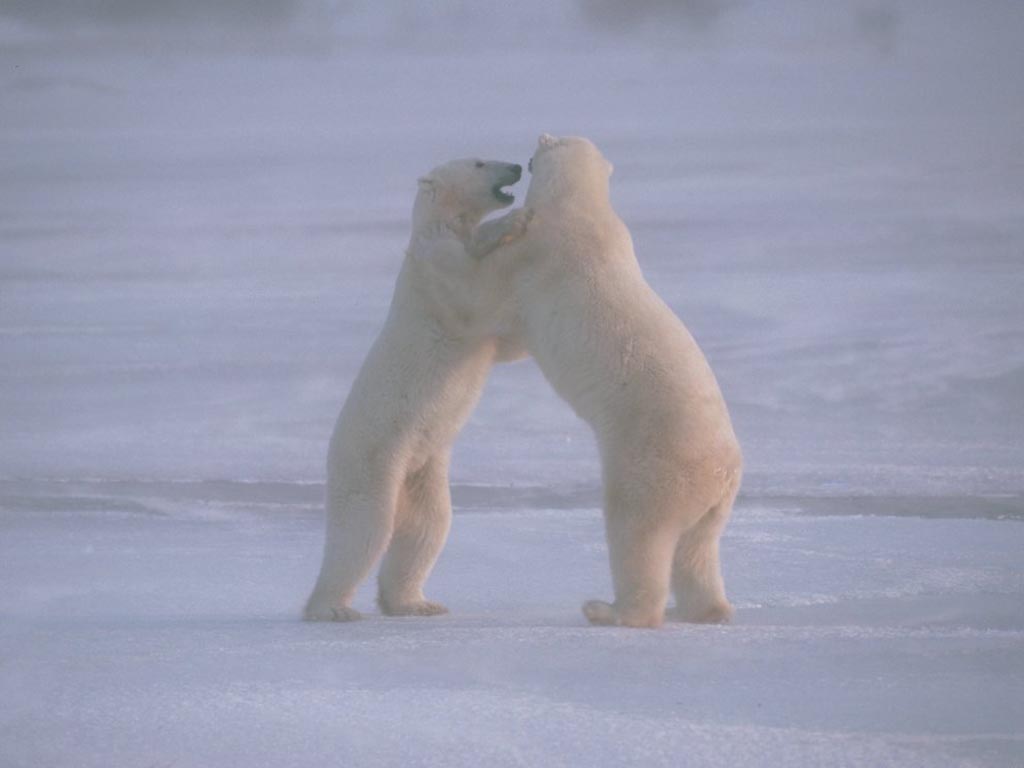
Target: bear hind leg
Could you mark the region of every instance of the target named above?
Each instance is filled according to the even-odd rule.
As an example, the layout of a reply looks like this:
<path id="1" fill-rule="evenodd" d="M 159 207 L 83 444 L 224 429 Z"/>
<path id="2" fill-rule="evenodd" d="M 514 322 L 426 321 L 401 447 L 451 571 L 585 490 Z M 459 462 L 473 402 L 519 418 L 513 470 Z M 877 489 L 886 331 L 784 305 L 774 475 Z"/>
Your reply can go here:
<path id="1" fill-rule="evenodd" d="M 431 458 L 420 470 L 408 475 L 401 491 L 393 534 L 379 574 L 378 604 L 384 614 L 429 616 L 447 613 L 445 605 L 427 600 L 423 593 L 423 587 L 446 541 L 450 526 L 452 513 L 448 477 L 448 456 Z"/>
<path id="2" fill-rule="evenodd" d="M 654 628 L 662 624 L 669 593 L 669 586 L 674 548 L 678 537 L 677 524 L 670 516 L 657 514 L 637 515 L 634 510 L 625 510 L 612 506 L 606 509 L 606 529 L 615 595 L 615 603 L 593 600 L 584 603 L 583 613 L 591 624 Z"/>
<path id="3" fill-rule="evenodd" d="M 712 508 L 691 527 L 681 535 L 673 558 L 672 575 L 672 586 L 677 604 L 668 616 L 671 620 L 698 623 L 726 623 L 732 617 L 733 609 L 726 596 L 720 565 L 719 548 L 720 535 L 730 516 L 735 496 L 735 491 L 722 502 Z"/>
<path id="4" fill-rule="evenodd" d="M 328 493 L 327 508 L 327 527 L 322 565 L 317 582 L 304 610 L 304 618 L 309 621 L 350 621 L 360 619 L 362 615 L 350 606 L 356 590 L 387 545 L 392 533 L 394 510 L 394 497 L 383 487 L 376 492 L 365 493 L 351 492 Z"/>

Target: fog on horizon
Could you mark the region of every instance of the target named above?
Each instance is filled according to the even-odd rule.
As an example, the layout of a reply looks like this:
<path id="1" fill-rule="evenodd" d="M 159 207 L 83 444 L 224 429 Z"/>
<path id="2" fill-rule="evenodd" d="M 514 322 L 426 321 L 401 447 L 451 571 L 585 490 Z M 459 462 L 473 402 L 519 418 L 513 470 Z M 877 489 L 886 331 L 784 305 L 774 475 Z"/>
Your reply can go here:
<path id="1" fill-rule="evenodd" d="M 837 53 L 863 46 L 887 56 L 928 40 L 960 51 L 975 43 L 1010 48 L 1024 29 L 1024 8 L 1011 0 L 988 0 L 970 5 L 947 0 L 854 0 L 825 4 L 797 0 L 768 4 L 747 0 L 581 0 L 462 3 L 440 3 L 418 0 L 383 5 L 361 0 L 224 0 L 213 3 L 196 0 L 44 0 L 8 0 L 0 10 L 0 43 L 9 46 L 96 42 L 106 45 L 156 39 L 182 48 L 197 41 L 230 49 L 254 44 L 279 45 L 293 51 L 324 52 L 367 43 L 386 47 L 431 46 L 431 39 L 449 46 L 504 49 L 564 43 L 573 46 L 580 39 L 616 44 L 631 40 L 657 46 L 769 44 L 812 48 L 825 45 Z"/>

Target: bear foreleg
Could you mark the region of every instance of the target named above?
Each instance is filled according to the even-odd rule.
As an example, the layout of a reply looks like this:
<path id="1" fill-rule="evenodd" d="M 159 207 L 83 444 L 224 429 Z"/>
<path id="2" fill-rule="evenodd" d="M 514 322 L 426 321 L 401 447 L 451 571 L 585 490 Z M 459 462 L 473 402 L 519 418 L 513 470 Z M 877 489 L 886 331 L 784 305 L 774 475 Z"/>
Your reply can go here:
<path id="1" fill-rule="evenodd" d="M 480 260 L 498 248 L 508 245 L 522 237 L 526 232 L 533 215 L 532 209 L 518 209 L 499 218 L 482 223 L 475 230 L 468 248 L 469 254 L 475 259 Z"/>

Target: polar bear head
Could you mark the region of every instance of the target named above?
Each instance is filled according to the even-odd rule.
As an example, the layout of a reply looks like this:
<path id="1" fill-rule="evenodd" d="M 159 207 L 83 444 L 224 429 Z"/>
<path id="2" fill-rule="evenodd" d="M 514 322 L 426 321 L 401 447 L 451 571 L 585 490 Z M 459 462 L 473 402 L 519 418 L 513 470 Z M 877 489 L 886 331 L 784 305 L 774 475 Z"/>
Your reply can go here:
<path id="1" fill-rule="evenodd" d="M 609 181 L 613 168 L 591 141 L 582 137 L 557 137 L 544 133 L 539 138 L 537 148 L 528 166 L 532 177 L 526 200 L 527 206 L 549 203 L 560 198 L 608 198 Z"/>
<path id="2" fill-rule="evenodd" d="M 437 167 L 418 180 L 419 189 L 414 208 L 414 227 L 440 224 L 463 234 L 473 229 L 487 213 L 512 205 L 515 199 L 505 188 L 518 182 L 522 174 L 522 165 L 471 158 L 454 160 Z"/>

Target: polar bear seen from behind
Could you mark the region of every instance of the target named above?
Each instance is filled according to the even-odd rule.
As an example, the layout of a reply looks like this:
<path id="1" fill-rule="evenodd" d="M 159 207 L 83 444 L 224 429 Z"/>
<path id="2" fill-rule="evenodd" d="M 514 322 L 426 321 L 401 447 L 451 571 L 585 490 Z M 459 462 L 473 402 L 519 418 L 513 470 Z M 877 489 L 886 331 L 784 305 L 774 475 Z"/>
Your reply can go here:
<path id="1" fill-rule="evenodd" d="M 493 283 L 492 267 L 484 255 L 523 234 L 530 217 L 522 209 L 480 225 L 485 214 L 512 204 L 514 198 L 502 189 L 519 181 L 523 169 L 519 165 L 470 159 L 449 162 L 419 180 L 410 242 L 386 322 L 353 384 L 332 435 L 328 458 L 326 539 L 320 575 L 303 614 L 309 620 L 347 621 L 361 617 L 350 605 L 357 588 L 383 552 L 377 601 L 385 614 L 444 614 L 445 607 L 425 599 L 422 587 L 446 539 L 451 519 L 448 470 L 451 445 L 477 402 L 493 362 L 523 357 L 523 349 L 512 340 L 482 332 L 496 326 L 495 312 L 505 292 Z"/>
<path id="2" fill-rule="evenodd" d="M 524 205 L 534 213 L 526 236 L 490 257 L 503 264 L 514 292 L 522 338 L 552 386 L 595 431 L 602 461 L 605 524 L 615 593 L 614 603 L 592 600 L 583 606 L 591 623 L 651 627 L 662 624 L 671 584 L 676 598 L 675 618 L 697 622 L 726 621 L 733 612 L 725 594 L 719 563 L 719 536 L 729 517 L 741 481 L 741 454 L 716 378 L 691 334 L 645 281 L 635 257 L 630 234 L 609 203 L 610 165 L 589 140 L 542 136 L 531 164 L 532 178 Z"/>

